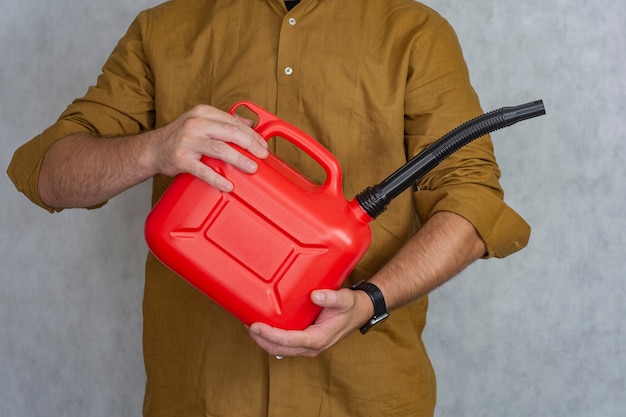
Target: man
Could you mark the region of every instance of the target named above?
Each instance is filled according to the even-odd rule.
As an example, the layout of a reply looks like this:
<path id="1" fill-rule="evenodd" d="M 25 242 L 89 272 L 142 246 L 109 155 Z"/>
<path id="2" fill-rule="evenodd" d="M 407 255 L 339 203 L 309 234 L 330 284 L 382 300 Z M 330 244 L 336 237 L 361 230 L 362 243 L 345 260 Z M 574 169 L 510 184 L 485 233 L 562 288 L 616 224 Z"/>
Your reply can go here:
<path id="1" fill-rule="evenodd" d="M 219 158 L 252 175 L 257 164 L 227 145 L 233 143 L 263 159 L 268 153 L 267 144 L 252 130 L 250 121 L 223 112 L 241 99 L 253 101 L 315 137 L 337 157 L 343 168 L 343 190 L 348 198 L 384 177 L 452 128 L 481 113 L 455 34 L 446 21 L 426 6 L 407 0 L 338 1 L 334 0 L 303 0 L 287 7 L 283 0 L 175 0 L 141 13 L 112 53 L 94 87 L 66 109 L 57 123 L 18 150 L 8 170 L 17 187 L 36 203 L 52 212 L 69 207 L 98 207 L 112 197 L 149 178 L 153 178 L 153 204 L 177 173 L 189 172 L 226 193 L 232 189 L 230 182 L 200 162 L 201 154 Z M 303 331 L 286 331 L 255 322 L 249 329 L 148 255 L 144 301 L 144 353 L 147 378 L 144 412 L 146 416 L 432 416 L 435 403 L 435 377 L 420 336 L 426 321 L 427 293 L 448 280 L 479 257 L 505 256 L 525 246 L 530 230 L 524 221 L 503 202 L 498 169 L 488 136 L 458 151 L 419 182 L 420 191 L 406 191 L 372 225 L 373 245 L 346 282 L 346 288 L 363 279 L 376 287 L 314 291 L 310 298 L 323 309 L 315 323 Z M 277 140 L 270 144 L 270 150 L 315 181 L 318 171 L 297 151 Z M 364 336 L 356 330 L 370 323 L 380 308 L 392 311 L 389 319 L 372 327 Z"/>

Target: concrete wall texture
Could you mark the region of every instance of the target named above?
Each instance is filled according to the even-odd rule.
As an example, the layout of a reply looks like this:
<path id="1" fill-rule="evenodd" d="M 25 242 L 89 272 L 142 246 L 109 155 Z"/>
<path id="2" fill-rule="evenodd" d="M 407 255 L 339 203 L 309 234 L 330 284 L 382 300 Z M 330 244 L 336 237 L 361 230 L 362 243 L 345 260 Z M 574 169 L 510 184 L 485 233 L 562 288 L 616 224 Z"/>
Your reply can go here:
<path id="1" fill-rule="evenodd" d="M 450 20 L 459 35 L 475 86 L 486 110 L 543 98 L 549 115 L 493 135 L 507 201 L 534 227 L 529 248 L 505 260 L 478 261 L 454 280 L 432 293 L 429 323 L 425 337 L 440 382 L 437 416 L 621 416 L 626 408 L 626 285 L 623 281 L 626 270 L 626 178 L 623 159 L 626 148 L 626 6 L 620 2 L 571 0 L 505 2 L 432 0 L 426 2 Z M 144 381 L 141 347 L 143 265 L 147 249 L 142 236 L 142 223 L 149 209 L 149 187 L 146 183 L 116 198 L 98 211 L 70 210 L 51 216 L 18 194 L 5 174 L 0 176 L 0 413 L 7 417 L 140 415 Z M 69 102 L 93 83 L 106 57 L 139 10 L 157 4 L 158 0 L 59 0 L 55 2 L 4 0 L 0 17 L 0 107 L 1 129 L 0 167 L 7 167 L 14 149 L 52 123 Z"/>

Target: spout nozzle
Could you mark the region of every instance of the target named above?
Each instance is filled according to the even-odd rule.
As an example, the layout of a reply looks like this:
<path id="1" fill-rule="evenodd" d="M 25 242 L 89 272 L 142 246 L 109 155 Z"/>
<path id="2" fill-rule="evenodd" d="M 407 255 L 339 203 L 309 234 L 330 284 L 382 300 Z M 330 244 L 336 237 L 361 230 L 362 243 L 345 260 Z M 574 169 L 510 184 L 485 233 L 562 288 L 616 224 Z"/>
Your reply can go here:
<path id="1" fill-rule="evenodd" d="M 504 120 L 505 120 L 506 126 L 510 126 L 518 122 L 546 114 L 545 108 L 542 100 L 538 100 L 536 101 L 512 107 L 506 107 L 502 108 Z"/>

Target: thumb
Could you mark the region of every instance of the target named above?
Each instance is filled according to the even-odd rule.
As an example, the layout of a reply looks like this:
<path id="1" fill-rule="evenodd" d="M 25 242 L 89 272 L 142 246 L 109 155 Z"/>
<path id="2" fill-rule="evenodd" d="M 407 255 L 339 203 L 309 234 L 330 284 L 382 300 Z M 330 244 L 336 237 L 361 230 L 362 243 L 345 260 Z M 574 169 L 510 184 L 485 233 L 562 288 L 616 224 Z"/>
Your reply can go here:
<path id="1" fill-rule="evenodd" d="M 326 308 L 340 308 L 349 306 L 351 301 L 349 297 L 342 293 L 342 291 L 326 290 L 316 290 L 311 293 L 311 299 L 313 303 L 321 307 Z"/>

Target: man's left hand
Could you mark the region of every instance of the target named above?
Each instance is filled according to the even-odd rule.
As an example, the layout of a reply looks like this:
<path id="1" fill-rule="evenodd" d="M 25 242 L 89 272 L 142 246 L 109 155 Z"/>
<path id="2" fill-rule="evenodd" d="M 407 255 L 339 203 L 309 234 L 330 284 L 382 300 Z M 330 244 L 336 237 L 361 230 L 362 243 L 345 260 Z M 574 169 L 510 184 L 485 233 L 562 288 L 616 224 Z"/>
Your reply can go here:
<path id="1" fill-rule="evenodd" d="M 286 330 L 273 327 L 263 323 L 254 323 L 249 328 L 250 335 L 256 342 L 260 346 L 271 355 L 284 357 L 293 356 L 315 357 L 338 342 L 359 327 L 373 315 L 373 306 L 368 296 L 362 291 L 354 291 L 343 288 L 337 291 L 329 290 L 317 290 L 312 292 L 311 300 L 323 309 L 314 323 L 304 330 Z"/>

